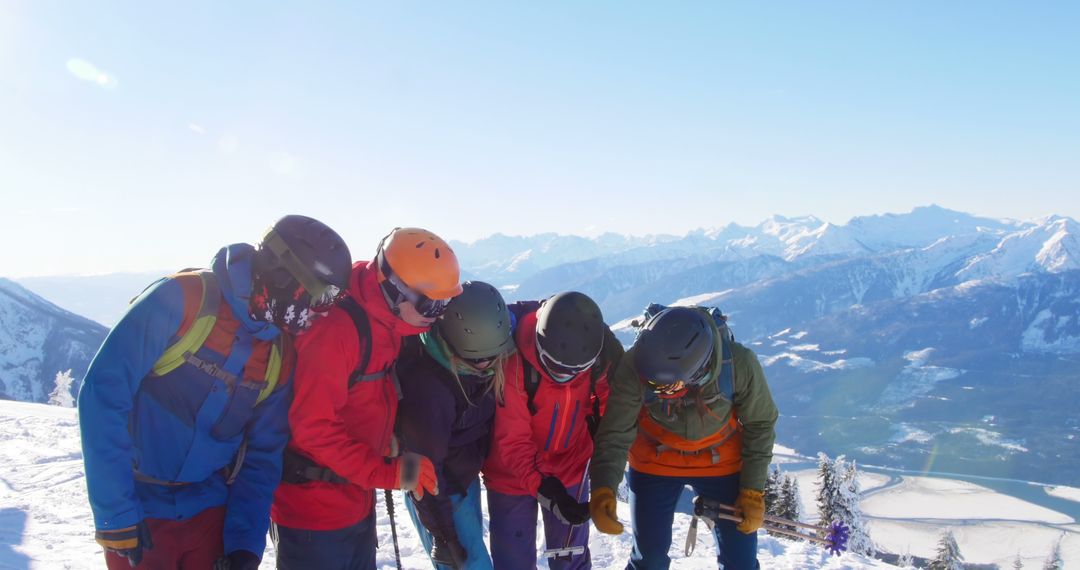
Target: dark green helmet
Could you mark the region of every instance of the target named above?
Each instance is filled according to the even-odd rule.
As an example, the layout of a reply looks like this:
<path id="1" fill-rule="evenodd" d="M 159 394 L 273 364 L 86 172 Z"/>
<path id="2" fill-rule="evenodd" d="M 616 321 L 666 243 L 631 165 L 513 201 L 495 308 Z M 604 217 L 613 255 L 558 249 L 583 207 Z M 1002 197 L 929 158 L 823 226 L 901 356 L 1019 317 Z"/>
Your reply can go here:
<path id="1" fill-rule="evenodd" d="M 462 292 L 451 300 L 445 312 L 438 320 L 436 326 L 440 336 L 459 357 L 470 360 L 493 358 L 505 352 L 513 346 L 510 313 L 499 291 L 490 284 L 477 281 L 468 281 L 462 284 Z"/>
<path id="2" fill-rule="evenodd" d="M 714 353 L 716 334 L 714 325 L 703 311 L 689 307 L 671 307 L 664 310 L 649 319 L 640 330 L 633 346 L 635 367 L 639 376 L 654 386 L 674 385 L 680 382 L 687 386 L 699 385 L 708 380 Z"/>
<path id="3" fill-rule="evenodd" d="M 602 349 L 605 336 L 606 328 L 600 308 L 591 298 L 581 292 L 564 292 L 556 295 L 546 300 L 537 312 L 537 322 L 536 326 L 537 346 L 541 362 L 555 381 L 566 381 L 595 363 Z"/>

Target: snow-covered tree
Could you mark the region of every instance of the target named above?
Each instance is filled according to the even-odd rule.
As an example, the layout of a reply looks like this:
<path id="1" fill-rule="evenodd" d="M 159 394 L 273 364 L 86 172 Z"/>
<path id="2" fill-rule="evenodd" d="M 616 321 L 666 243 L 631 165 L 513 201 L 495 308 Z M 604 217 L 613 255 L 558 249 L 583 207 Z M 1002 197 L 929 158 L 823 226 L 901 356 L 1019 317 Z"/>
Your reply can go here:
<path id="1" fill-rule="evenodd" d="M 935 558 L 931 560 L 927 570 L 963 570 L 963 558 L 953 533 L 950 529 L 943 533 L 939 539 Z"/>
<path id="2" fill-rule="evenodd" d="M 774 465 L 771 468 L 763 491 L 766 508 L 766 514 L 779 516 L 780 504 L 781 473 L 778 467 Z"/>
<path id="3" fill-rule="evenodd" d="M 1018 553 L 1015 558 L 1013 564 L 1013 570 L 1022 570 L 1023 566 L 1023 563 L 1019 554 L 1020 553 Z"/>
<path id="4" fill-rule="evenodd" d="M 1061 557 L 1061 539 L 1059 538 L 1054 544 L 1050 553 L 1043 566 L 1043 570 L 1062 570 L 1064 567 L 1063 561 Z"/>
<path id="5" fill-rule="evenodd" d="M 67 369 L 69 370 L 57 372 L 55 379 L 55 388 L 50 394 L 48 404 L 71 408 L 75 406 L 75 399 L 72 393 L 72 385 L 74 380 L 71 373 L 72 369 Z"/>
<path id="6" fill-rule="evenodd" d="M 910 551 L 906 551 L 900 555 L 897 562 L 897 566 L 904 569 L 910 569 L 915 568 L 914 563 L 913 557 Z"/>
<path id="7" fill-rule="evenodd" d="M 859 484 L 857 467 L 855 461 L 845 462 L 842 457 L 837 459 L 834 465 L 834 477 L 839 477 L 840 501 L 834 516 L 849 526 L 851 535 L 848 544 L 849 551 L 873 557 L 877 551 L 870 537 L 866 522 L 862 514 L 860 505 L 861 499 L 861 489 Z"/>

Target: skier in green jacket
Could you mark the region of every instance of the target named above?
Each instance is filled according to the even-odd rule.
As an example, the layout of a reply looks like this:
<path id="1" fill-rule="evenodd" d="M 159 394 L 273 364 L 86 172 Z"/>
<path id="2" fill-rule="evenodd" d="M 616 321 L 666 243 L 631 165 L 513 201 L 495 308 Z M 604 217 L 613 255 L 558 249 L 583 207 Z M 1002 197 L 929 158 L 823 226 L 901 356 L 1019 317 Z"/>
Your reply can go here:
<path id="1" fill-rule="evenodd" d="M 762 493 L 771 459 L 778 413 L 758 359 L 751 350 L 735 342 L 718 311 L 713 308 L 651 306 L 633 347 L 626 353 L 613 379 L 605 413 L 598 430 L 591 467 L 591 516 L 598 531 L 616 535 L 624 531 L 615 514 L 615 494 L 629 457 L 628 481 L 635 545 L 627 569 L 668 568 L 674 509 L 684 486 L 691 485 L 700 496 L 734 506 L 742 522 L 719 521 L 714 530 L 719 548 L 718 561 L 726 570 L 759 568 L 756 558 L 756 531 L 762 526 L 765 507 Z"/>

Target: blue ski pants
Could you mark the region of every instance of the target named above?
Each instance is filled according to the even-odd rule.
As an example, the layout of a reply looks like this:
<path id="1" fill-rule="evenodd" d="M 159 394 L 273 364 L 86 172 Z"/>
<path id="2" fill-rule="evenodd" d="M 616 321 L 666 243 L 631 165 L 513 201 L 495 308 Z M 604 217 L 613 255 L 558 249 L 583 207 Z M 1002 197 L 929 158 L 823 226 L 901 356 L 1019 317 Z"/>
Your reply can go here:
<path id="1" fill-rule="evenodd" d="M 451 500 L 453 507 L 453 519 L 458 538 L 468 556 L 464 570 L 492 570 L 492 562 L 483 539 L 484 529 L 481 509 L 479 477 L 469 487 L 466 495 L 452 495 Z M 410 493 L 406 495 L 406 506 L 426 551 L 430 555 L 433 545 L 432 536 L 422 524 L 418 516 Z M 433 564 L 437 570 L 450 570 L 447 566 Z"/>
<path id="2" fill-rule="evenodd" d="M 739 491 L 739 474 L 717 477 L 679 477 L 651 475 L 629 469 L 628 476 L 634 545 L 630 560 L 627 566 L 627 570 L 667 570 L 670 565 L 669 551 L 672 541 L 672 531 L 676 506 L 685 486 L 689 485 L 699 495 L 733 505 Z M 715 525 L 714 534 L 718 551 L 717 562 L 725 570 L 756 570 L 760 567 L 756 557 L 757 549 L 757 533 L 745 534 L 738 531 L 734 522 L 721 520 Z"/>

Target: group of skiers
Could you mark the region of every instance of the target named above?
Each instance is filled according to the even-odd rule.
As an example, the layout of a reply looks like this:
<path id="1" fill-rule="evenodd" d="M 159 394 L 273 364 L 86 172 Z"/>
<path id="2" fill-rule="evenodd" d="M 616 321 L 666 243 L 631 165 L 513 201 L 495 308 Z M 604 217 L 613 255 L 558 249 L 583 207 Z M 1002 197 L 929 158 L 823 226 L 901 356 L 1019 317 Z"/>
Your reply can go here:
<path id="1" fill-rule="evenodd" d="M 756 534 L 765 513 L 763 494 L 778 415 L 756 355 L 733 340 L 718 312 L 694 307 L 650 307 L 633 347 L 624 353 L 594 300 L 579 292 L 563 292 L 543 300 L 507 304 L 496 287 L 477 281 L 461 282 L 457 257 L 445 240 L 421 228 L 396 228 L 380 242 L 372 260 L 353 262 L 347 245 L 334 230 L 311 218 L 291 214 L 277 221 L 256 245 L 236 244 L 220 249 L 207 270 L 187 270 L 159 280 L 142 293 L 111 332 L 88 369 L 78 400 L 88 490 L 96 531 L 109 568 L 257 569 L 268 529 L 277 549 L 277 568 L 364 569 L 376 567 L 375 489 L 403 489 L 407 509 L 436 568 L 517 570 L 537 566 L 537 513 L 542 512 L 550 568 L 590 568 L 588 520 L 606 534 L 624 532 L 616 514 L 616 492 L 629 460 L 628 482 L 634 546 L 627 568 L 668 568 L 675 504 L 687 484 L 702 496 L 733 505 L 742 522 L 720 521 L 715 526 L 719 563 L 726 569 L 756 569 Z M 487 496 L 490 551 L 484 542 L 480 474 Z"/>

